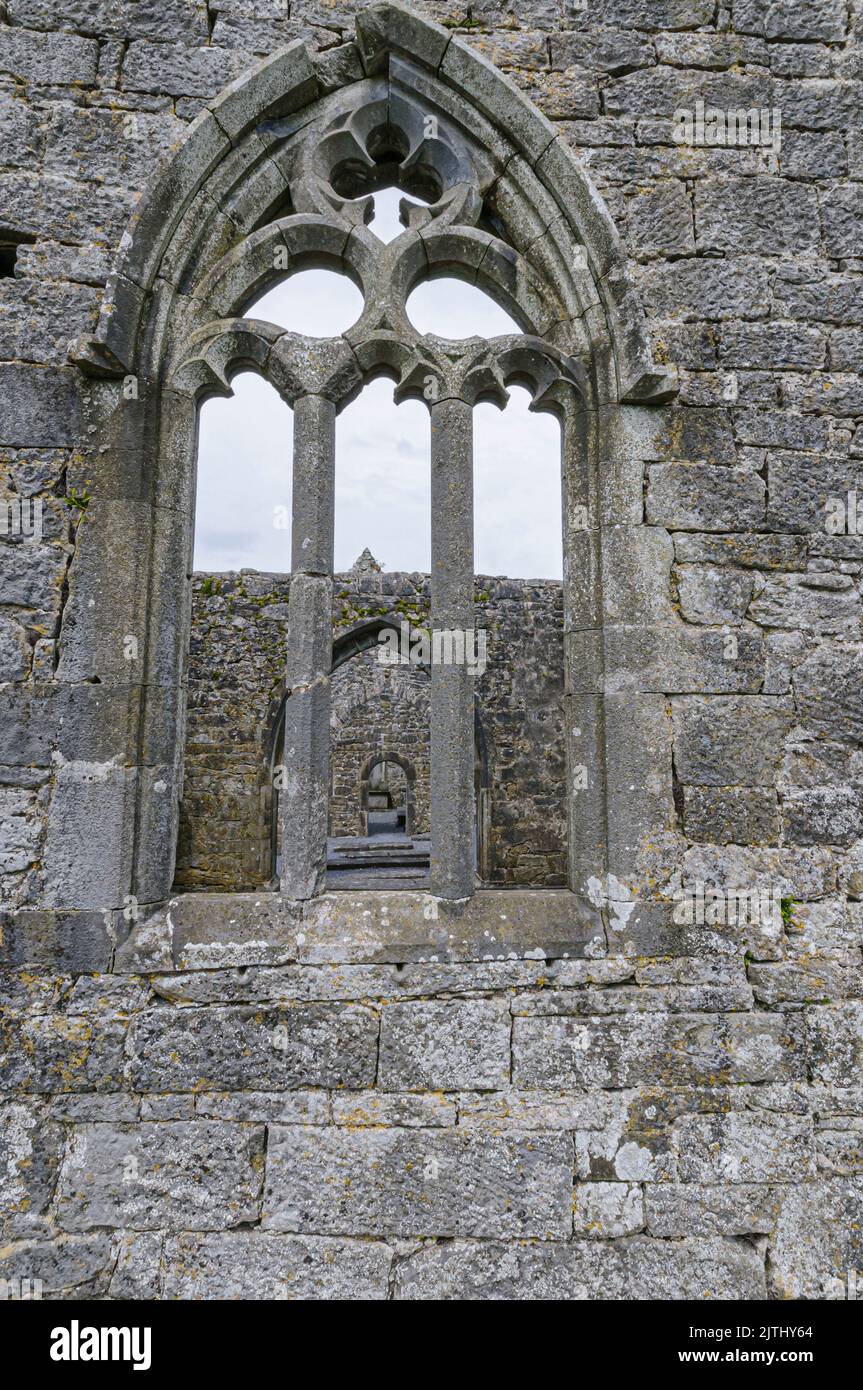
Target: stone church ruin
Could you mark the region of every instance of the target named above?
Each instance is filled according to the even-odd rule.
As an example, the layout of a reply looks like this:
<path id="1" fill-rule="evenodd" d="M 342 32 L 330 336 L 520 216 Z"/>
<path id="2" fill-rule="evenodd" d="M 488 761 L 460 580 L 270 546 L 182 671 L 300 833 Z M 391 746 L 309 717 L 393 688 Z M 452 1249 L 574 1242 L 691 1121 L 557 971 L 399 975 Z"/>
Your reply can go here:
<path id="1" fill-rule="evenodd" d="M 34 1279 L 49 1299 L 827 1299 L 848 1297 L 863 1263 L 863 975 L 863 698 L 861 694 L 863 215 L 859 6 L 840 0 L 483 0 L 476 4 L 219 0 L 115 5 L 10 0 L 0 7 L 0 1142 L 0 1281 L 13 1298 Z M 251 371 L 293 412 L 293 509 L 282 571 L 194 572 L 199 410 Z M 371 554 L 335 574 L 336 418 L 380 378 L 425 412 L 431 484 L 429 573 L 381 568 Z M 560 454 L 562 580 L 475 574 L 475 412 L 516 389 L 554 423 Z M 312 268 L 344 275 L 363 297 L 357 319 L 338 336 L 310 336 L 254 315 L 263 292 Z M 456 340 L 417 331 L 405 306 L 416 287 L 444 278 L 475 286 L 510 314 L 519 331 Z M 680 112 L 770 112 L 770 140 L 687 140 Z M 369 226 L 375 194 L 394 187 L 404 196 L 402 232 L 386 243 Z M 428 642 L 417 660 L 381 660 L 403 640 Z"/>

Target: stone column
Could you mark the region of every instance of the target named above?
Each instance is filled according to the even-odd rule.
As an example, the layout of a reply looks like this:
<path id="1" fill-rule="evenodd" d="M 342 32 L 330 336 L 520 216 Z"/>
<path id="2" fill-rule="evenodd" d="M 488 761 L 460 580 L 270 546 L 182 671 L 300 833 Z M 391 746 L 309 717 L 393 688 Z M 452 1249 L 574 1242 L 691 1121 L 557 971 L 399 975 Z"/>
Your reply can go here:
<path id="1" fill-rule="evenodd" d="M 474 601 L 473 544 L 473 462 L 472 407 L 461 399 L 447 399 L 434 403 L 431 409 L 431 502 L 432 522 L 431 613 L 433 645 L 431 679 L 431 891 L 439 897 L 455 899 L 472 895 L 474 884 L 474 678 L 465 660 L 442 662 L 438 657 L 447 655 L 447 644 L 440 639 L 444 631 L 462 635 L 461 656 L 473 653 Z"/>
<path id="2" fill-rule="evenodd" d="M 292 571 L 289 601 L 284 766 L 280 805 L 282 837 L 281 893 L 287 899 L 307 899 L 322 891 L 326 869 L 327 831 L 330 773 L 330 677 L 332 646 L 332 588 L 334 509 L 335 405 L 321 395 L 300 396 L 294 407 Z"/>
<path id="3" fill-rule="evenodd" d="M 600 529 L 601 501 L 591 460 L 598 446 L 594 416 L 569 400 L 562 421 L 564 657 L 564 719 L 566 746 L 569 888 L 583 895 L 591 878 L 604 880 L 607 872 L 607 818 L 605 792 L 604 656 L 603 652 Z"/>

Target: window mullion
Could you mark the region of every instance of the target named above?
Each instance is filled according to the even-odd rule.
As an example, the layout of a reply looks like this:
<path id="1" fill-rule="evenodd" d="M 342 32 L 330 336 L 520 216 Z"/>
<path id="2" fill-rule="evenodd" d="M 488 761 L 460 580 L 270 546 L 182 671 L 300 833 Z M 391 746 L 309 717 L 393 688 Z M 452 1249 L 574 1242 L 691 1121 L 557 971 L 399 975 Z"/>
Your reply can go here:
<path id="1" fill-rule="evenodd" d="M 474 638 L 473 512 L 473 425 L 471 405 L 461 399 L 451 398 L 433 403 L 431 410 L 431 487 L 432 535 L 431 610 L 432 624 L 431 715 L 431 891 L 438 896 L 453 899 L 471 896 L 474 888 L 474 675 L 468 660 Z"/>
<path id="2" fill-rule="evenodd" d="M 323 396 L 310 394 L 296 399 L 294 411 L 292 558 L 288 624 L 284 757 L 284 785 L 281 793 L 282 847 L 281 893 L 287 899 L 308 899 L 323 889 L 326 871 L 330 761 L 330 681 L 332 650 L 332 597 L 334 505 L 335 405 Z"/>

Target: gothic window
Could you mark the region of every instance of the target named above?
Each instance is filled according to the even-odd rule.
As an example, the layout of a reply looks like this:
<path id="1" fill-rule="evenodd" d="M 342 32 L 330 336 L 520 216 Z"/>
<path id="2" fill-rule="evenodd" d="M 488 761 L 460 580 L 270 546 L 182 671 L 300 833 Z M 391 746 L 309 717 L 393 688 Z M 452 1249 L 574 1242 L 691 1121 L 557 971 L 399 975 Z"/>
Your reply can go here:
<path id="1" fill-rule="evenodd" d="M 71 763 L 58 773 L 48 826 L 48 905 L 121 910 L 130 895 L 141 905 L 164 902 L 171 887 L 183 758 L 198 409 L 209 397 L 230 394 L 234 377 L 251 370 L 264 378 L 293 412 L 293 492 L 286 675 L 283 897 L 300 902 L 319 894 L 325 878 L 330 756 L 330 699 L 336 417 L 373 381 L 388 378 L 397 401 L 416 401 L 428 412 L 431 462 L 431 626 L 464 635 L 475 632 L 473 484 L 474 411 L 484 401 L 505 404 L 510 386 L 525 387 L 534 410 L 558 417 L 563 485 L 567 882 L 580 896 L 608 854 L 606 798 L 624 794 L 625 760 L 614 758 L 615 790 L 604 748 L 610 708 L 603 684 L 602 527 L 609 486 L 627 526 L 642 524 L 640 474 L 627 471 L 644 404 L 670 398 L 675 384 L 652 353 L 609 216 L 564 140 L 508 79 L 448 32 L 395 5 L 377 5 L 356 15 L 356 40 L 319 54 L 296 42 L 227 89 L 200 118 L 135 212 L 95 337 L 80 344 L 74 356 L 92 380 L 86 405 L 90 502 L 73 567 L 57 679 L 85 703 L 98 683 L 102 707 L 111 702 L 111 748 L 99 779 Z M 431 890 L 440 899 L 467 899 L 474 890 L 476 758 L 474 676 L 453 660 L 431 666 Z M 420 331 L 407 308 L 413 292 L 449 275 L 488 295 L 519 329 L 455 339 Z M 309 272 L 339 272 L 358 288 L 363 308 L 347 327 L 314 336 L 285 326 L 263 303 Z M 388 241 L 368 225 L 377 199 L 382 217 L 393 187 L 401 192 L 402 231 Z M 98 860 L 88 850 L 94 817 L 100 825 Z"/>

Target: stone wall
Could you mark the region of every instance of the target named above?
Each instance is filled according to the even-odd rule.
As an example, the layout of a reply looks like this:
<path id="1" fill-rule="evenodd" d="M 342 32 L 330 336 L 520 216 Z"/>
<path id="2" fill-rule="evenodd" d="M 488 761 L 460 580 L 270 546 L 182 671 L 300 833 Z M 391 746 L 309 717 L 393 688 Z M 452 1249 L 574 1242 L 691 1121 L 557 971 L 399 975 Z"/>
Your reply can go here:
<path id="1" fill-rule="evenodd" d="M 603 572 L 585 575 L 607 615 L 606 727 L 632 729 L 651 758 L 648 776 L 618 760 L 604 828 L 638 902 L 609 880 L 592 883 L 599 925 L 579 943 L 512 891 L 469 930 L 448 920 L 433 949 L 386 935 L 399 903 L 325 902 L 320 922 L 260 918 L 260 903 L 199 895 L 194 919 L 176 906 L 123 941 L 135 912 L 51 910 L 71 879 L 83 898 L 93 866 L 45 856 L 46 824 L 64 786 L 110 781 L 120 695 L 89 679 L 63 680 L 62 657 L 80 639 L 66 599 L 82 533 L 107 515 L 116 539 L 106 589 L 137 573 L 138 515 L 119 482 L 95 497 L 89 446 L 91 388 L 66 354 L 69 341 L 93 330 L 111 262 L 146 180 L 203 106 L 259 58 L 301 34 L 332 50 L 353 33 L 354 0 L 181 1 L 5 0 L 0 15 L 0 495 L 41 503 L 39 537 L 0 533 L 0 925 L 2 929 L 0 1276 L 43 1279 L 45 1296 L 555 1297 L 831 1297 L 862 1264 L 863 1126 L 861 532 L 849 494 L 863 495 L 863 81 L 860 0 L 593 0 L 581 10 L 562 0 L 428 0 L 421 10 L 498 65 L 556 124 L 610 205 L 646 310 L 656 357 L 681 369 L 675 404 L 629 408 L 627 429 L 602 437 Z M 698 104 L 782 111 L 782 151 L 676 143 L 675 112 Z M 770 934 L 714 922 L 672 925 L 667 906 L 682 886 L 721 890 L 764 885 L 781 903 Z M 238 684 L 187 753 L 190 775 L 211 756 L 243 778 L 261 754 Z M 228 820 L 214 855 L 224 870 L 240 852 Z M 96 822 L 87 829 L 97 857 L 117 852 Z M 830 498 L 846 508 L 840 534 L 825 525 Z"/>
<path id="2" fill-rule="evenodd" d="M 430 682 L 427 672 L 411 667 L 390 667 L 381 664 L 376 651 L 364 652 L 338 669 L 332 679 L 333 708 L 331 757 L 332 789 L 330 800 L 330 831 L 333 836 L 362 836 L 367 833 L 365 809 L 361 794 L 362 775 L 374 760 L 386 752 L 399 754 L 409 765 L 412 776 L 412 834 L 429 834 L 429 756 Z M 398 785 L 406 785 L 404 773 Z"/>
<path id="3" fill-rule="evenodd" d="M 846 1270 L 860 1267 L 859 1026 L 859 977 L 841 952 L 849 933 L 818 903 L 802 910 L 787 949 L 770 962 L 748 963 L 721 929 L 704 956 L 648 961 L 625 957 L 390 964 L 355 958 L 330 965 L 333 923 L 296 937 L 248 910 L 248 940 L 206 945 L 215 918 L 227 942 L 227 913 L 199 894 L 200 910 L 152 925 L 113 975 L 14 974 L 4 983 L 6 1080 L 18 1093 L 2 1105 L 5 1277 L 42 1277 L 46 1296 L 369 1298 L 736 1298 L 837 1296 Z M 359 895 L 355 911 L 380 911 L 374 895 Z M 815 938 L 836 942 L 813 964 Z M 506 894 L 514 918 L 529 894 Z"/>
<path id="4" fill-rule="evenodd" d="M 284 692 L 285 630 L 290 577 L 245 570 L 238 574 L 194 576 L 185 762 L 176 881 L 177 888 L 239 890 L 269 883 L 273 872 L 273 764 L 278 771 L 277 722 Z M 478 624 L 487 634 L 487 667 L 477 679 L 477 700 L 488 811 L 487 882 L 553 887 L 566 881 L 564 749 L 561 713 L 563 659 L 561 586 L 553 581 L 520 581 L 477 576 Z M 359 784 L 364 764 L 384 747 L 401 754 L 415 767 L 416 833 L 428 833 L 429 739 L 428 675 L 380 665 L 374 654 L 358 655 L 339 667 L 333 675 L 331 835 L 363 835 Z M 412 625 L 428 621 L 428 576 L 358 571 L 335 577 L 333 627 L 335 641 L 359 625 L 381 616 Z"/>

